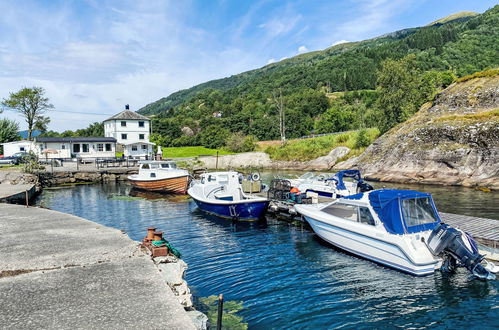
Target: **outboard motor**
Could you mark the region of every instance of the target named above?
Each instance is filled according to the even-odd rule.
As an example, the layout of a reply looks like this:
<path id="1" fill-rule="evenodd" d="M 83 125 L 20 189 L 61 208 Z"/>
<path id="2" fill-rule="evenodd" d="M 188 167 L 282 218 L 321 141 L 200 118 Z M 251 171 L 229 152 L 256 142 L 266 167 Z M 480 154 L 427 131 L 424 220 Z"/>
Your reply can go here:
<path id="1" fill-rule="evenodd" d="M 483 280 L 494 280 L 496 276 L 480 263 L 485 258 L 478 253 L 476 242 L 467 234 L 460 230 L 452 227 L 444 223 L 440 223 L 432 232 L 428 239 L 427 245 L 433 255 L 442 257 L 444 261 L 442 269 L 452 271 L 457 265 L 461 265 L 467 268 L 476 277 Z"/>
<path id="2" fill-rule="evenodd" d="M 361 179 L 360 179 L 357 184 L 357 192 L 360 193 L 366 192 L 370 191 L 374 189 L 372 185 L 369 184 Z"/>

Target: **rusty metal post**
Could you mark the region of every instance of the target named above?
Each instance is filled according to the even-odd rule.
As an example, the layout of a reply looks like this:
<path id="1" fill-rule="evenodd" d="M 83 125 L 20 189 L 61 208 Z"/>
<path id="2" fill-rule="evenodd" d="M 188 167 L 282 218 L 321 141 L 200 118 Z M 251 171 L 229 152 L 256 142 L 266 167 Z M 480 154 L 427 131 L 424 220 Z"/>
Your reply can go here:
<path id="1" fill-rule="evenodd" d="M 216 169 L 218 169 L 218 161 L 219 151 L 217 151 L 216 156 Z"/>
<path id="2" fill-rule="evenodd" d="M 25 195 L 26 207 L 29 207 L 29 194 L 27 189 L 25 192 Z"/>
<path id="3" fill-rule="evenodd" d="M 220 294 L 219 296 L 218 303 L 218 307 L 217 324 L 217 330 L 221 330 L 222 329 L 222 325 L 223 307 L 223 294 Z"/>
<path id="4" fill-rule="evenodd" d="M 163 240 L 163 236 L 162 238 L 163 232 L 154 231 L 153 234 L 153 241 L 159 241 Z"/>
<path id="5" fill-rule="evenodd" d="M 155 232 L 157 228 L 155 227 L 148 227 L 147 230 L 147 234 L 146 239 L 152 241 L 154 237 L 154 232 Z"/>

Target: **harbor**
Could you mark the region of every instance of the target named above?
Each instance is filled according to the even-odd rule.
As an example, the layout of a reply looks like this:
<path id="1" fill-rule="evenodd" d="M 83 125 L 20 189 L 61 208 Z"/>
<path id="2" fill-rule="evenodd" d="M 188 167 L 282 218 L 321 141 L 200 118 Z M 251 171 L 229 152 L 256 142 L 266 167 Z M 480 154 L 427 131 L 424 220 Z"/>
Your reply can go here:
<path id="1" fill-rule="evenodd" d="M 464 268 L 452 276 L 437 272 L 430 276 L 416 278 L 342 252 L 325 243 L 303 224 L 268 218 L 263 222 L 232 221 L 204 214 L 187 197 L 140 193 L 123 183 L 108 183 L 49 189 L 42 193 L 36 204 L 83 217 L 104 225 L 125 231 L 134 240 L 141 240 L 144 235 L 143 229 L 148 226 L 159 227 L 180 252 L 189 266 L 186 279 L 194 296 L 204 297 L 223 293 L 226 299 L 242 301 L 245 307 L 239 314 L 254 329 L 265 329 L 271 326 L 298 328 L 306 326 L 337 326 L 364 324 L 367 314 L 371 315 L 369 324 L 376 328 L 386 323 L 394 326 L 410 323 L 421 325 L 464 312 L 469 313 L 469 318 L 448 320 L 464 327 L 483 317 L 490 317 L 497 300 L 497 281 L 484 282 L 474 279 Z M 444 188 L 434 187 L 438 210 L 485 215 L 495 211 L 496 195 L 464 188 L 450 187 Z M 408 309 L 403 314 L 385 313 L 377 308 L 380 303 L 388 309 L 402 312 L 399 305 L 406 298 L 407 292 L 414 292 Z M 480 206 L 460 204 L 458 209 L 456 199 L 474 194 L 484 203 Z M 343 322 L 338 317 L 344 313 L 350 313 L 349 321 Z M 478 292 L 480 301 L 470 300 L 474 292 Z M 434 311 L 422 317 L 416 310 Z M 273 173 L 263 173 L 264 179 L 272 177 Z M 300 305 L 289 303 L 301 297 Z M 323 309 L 325 301 L 334 308 Z M 388 277 L 391 285 L 386 286 Z"/>

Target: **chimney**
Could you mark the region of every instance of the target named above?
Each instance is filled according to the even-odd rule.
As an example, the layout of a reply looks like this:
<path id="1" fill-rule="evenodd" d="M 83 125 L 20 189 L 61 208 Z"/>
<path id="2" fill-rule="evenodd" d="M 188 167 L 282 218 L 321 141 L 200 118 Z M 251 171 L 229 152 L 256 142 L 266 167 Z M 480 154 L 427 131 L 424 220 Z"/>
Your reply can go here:
<path id="1" fill-rule="evenodd" d="M 129 104 L 126 104 L 125 106 L 125 110 L 129 110 Z"/>

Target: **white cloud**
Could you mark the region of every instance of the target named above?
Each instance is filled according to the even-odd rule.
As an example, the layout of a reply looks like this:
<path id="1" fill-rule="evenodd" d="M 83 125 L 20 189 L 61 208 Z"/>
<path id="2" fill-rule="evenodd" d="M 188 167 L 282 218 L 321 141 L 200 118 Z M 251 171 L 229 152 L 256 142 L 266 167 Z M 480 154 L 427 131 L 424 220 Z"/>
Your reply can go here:
<path id="1" fill-rule="evenodd" d="M 299 47 L 297 51 L 298 54 L 302 54 L 303 53 L 308 52 L 308 50 L 306 46 L 303 45 Z"/>
<path id="2" fill-rule="evenodd" d="M 259 25 L 259 28 L 265 29 L 268 35 L 273 38 L 280 35 L 284 35 L 288 33 L 294 29 L 299 21 L 301 20 L 302 16 L 300 15 L 289 17 L 275 17 L 268 21 Z"/>
<path id="3" fill-rule="evenodd" d="M 272 58 L 268 60 L 267 63 L 267 64 L 271 64 L 277 62 L 277 60 L 273 58 Z"/>

